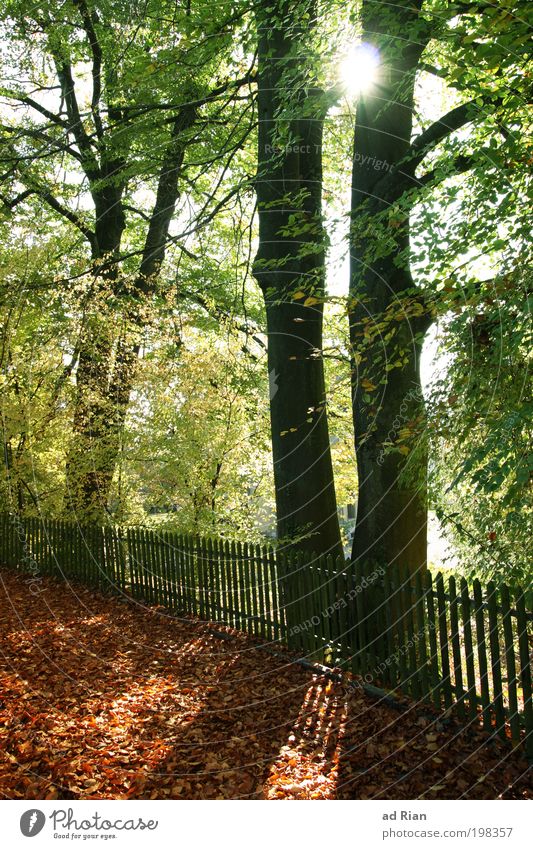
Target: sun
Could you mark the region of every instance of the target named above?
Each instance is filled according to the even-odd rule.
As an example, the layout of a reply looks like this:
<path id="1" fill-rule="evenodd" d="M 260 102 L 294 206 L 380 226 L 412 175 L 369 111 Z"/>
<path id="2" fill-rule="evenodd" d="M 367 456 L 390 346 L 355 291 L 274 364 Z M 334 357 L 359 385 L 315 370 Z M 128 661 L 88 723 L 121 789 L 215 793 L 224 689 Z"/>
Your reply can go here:
<path id="1" fill-rule="evenodd" d="M 376 79 L 380 61 L 378 49 L 369 43 L 362 42 L 348 49 L 340 63 L 340 75 L 342 84 L 348 95 L 357 95 L 369 90 Z"/>

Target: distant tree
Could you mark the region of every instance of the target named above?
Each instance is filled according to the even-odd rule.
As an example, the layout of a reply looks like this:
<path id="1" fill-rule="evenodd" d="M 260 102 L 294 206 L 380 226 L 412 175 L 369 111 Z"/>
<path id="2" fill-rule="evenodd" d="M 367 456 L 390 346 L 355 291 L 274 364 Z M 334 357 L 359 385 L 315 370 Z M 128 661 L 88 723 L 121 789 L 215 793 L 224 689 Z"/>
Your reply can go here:
<path id="1" fill-rule="evenodd" d="M 253 126 L 247 105 L 239 102 L 239 89 L 251 82 L 248 70 L 230 80 L 225 75 L 235 30 L 243 10 L 209 10 L 158 2 L 135 4 L 81 0 L 39 3 L 8 0 L 2 4 L 3 36 L 7 45 L 2 96 L 7 109 L 0 136 L 1 191 L 4 208 L 14 211 L 30 203 L 70 223 L 90 250 L 83 321 L 75 371 L 76 389 L 72 444 L 67 463 L 67 509 L 87 519 L 103 519 L 116 462 L 120 436 L 134 380 L 143 327 L 153 321 L 153 304 L 158 292 L 161 267 L 170 241 L 178 252 L 187 250 L 170 228 L 181 193 L 195 194 L 196 218 L 182 229 L 186 233 L 206 222 L 223 198 L 224 174 Z M 209 189 L 197 183 L 213 165 Z"/>

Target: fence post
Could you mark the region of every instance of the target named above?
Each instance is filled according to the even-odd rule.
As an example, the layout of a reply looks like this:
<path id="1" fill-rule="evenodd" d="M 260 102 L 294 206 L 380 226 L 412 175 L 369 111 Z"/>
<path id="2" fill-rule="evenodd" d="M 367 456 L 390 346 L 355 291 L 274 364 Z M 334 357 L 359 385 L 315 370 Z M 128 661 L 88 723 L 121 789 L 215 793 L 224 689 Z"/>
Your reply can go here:
<path id="1" fill-rule="evenodd" d="M 520 742 L 520 725 L 518 711 L 517 686 L 517 680 L 513 629 L 513 625 L 511 616 L 509 588 L 505 583 L 501 588 L 501 604 L 503 612 L 503 626 L 505 647 L 506 663 L 506 669 L 509 705 L 509 721 L 510 725 L 512 742 L 516 745 Z"/>
<path id="2" fill-rule="evenodd" d="M 491 663 L 494 701 L 494 709 L 496 724 L 496 728 L 500 736 L 504 739 L 506 738 L 505 729 L 505 716 L 503 698 L 501 667 L 501 661 L 499 639 L 499 625 L 497 612 L 496 593 L 496 589 L 493 582 L 489 582 L 487 586 L 487 595 L 489 618 L 489 639 Z"/>
<path id="3" fill-rule="evenodd" d="M 450 601 L 450 615 L 451 635 L 453 656 L 454 674 L 455 694 L 456 698 L 458 715 L 461 720 L 465 720 L 465 706 L 464 702 L 465 694 L 463 683 L 460 640 L 459 629 L 458 605 L 455 579 L 452 575 L 448 581 Z"/>
<path id="4" fill-rule="evenodd" d="M 516 594 L 517 625 L 520 659 L 520 669 L 524 706 L 525 744 L 525 749 L 526 757 L 533 758 L 533 713 L 531 668 L 530 664 L 526 614 L 525 605 L 525 595 L 523 590 L 519 589 Z"/>

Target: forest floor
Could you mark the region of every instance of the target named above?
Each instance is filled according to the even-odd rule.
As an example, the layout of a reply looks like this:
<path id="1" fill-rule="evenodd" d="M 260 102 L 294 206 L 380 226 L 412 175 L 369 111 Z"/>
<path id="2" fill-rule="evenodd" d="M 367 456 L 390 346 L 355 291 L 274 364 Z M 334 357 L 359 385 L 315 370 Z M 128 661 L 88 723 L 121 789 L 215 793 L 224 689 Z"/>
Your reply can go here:
<path id="1" fill-rule="evenodd" d="M 311 799 L 533 798 L 532 777 L 521 754 L 504 742 L 491 741 L 477 724 L 463 727 L 453 717 L 443 721 L 428 706 L 405 701 L 401 711 L 291 663 L 290 655 L 274 656 L 258 648 L 252 639 L 228 628 L 172 618 L 162 610 L 47 579 L 30 584 L 25 576 L 4 570 L 0 573 L 0 797 L 12 799 L 169 799 L 218 798 Z"/>

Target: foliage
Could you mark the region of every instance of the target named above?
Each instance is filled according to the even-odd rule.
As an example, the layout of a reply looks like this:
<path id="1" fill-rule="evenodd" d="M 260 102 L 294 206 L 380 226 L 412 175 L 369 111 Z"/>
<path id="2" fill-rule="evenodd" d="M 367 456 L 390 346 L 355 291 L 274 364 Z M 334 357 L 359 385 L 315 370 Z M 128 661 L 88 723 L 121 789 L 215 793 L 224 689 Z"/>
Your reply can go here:
<path id="1" fill-rule="evenodd" d="M 455 292 L 451 297 L 451 314 L 442 325 L 440 344 L 446 355 L 447 368 L 434 384 L 431 392 L 429 433 L 439 457 L 446 456 L 447 463 L 436 462 L 431 469 L 433 496 L 441 521 L 451 537 L 461 566 L 470 574 L 527 584 L 530 574 L 530 543 L 533 526 L 531 487 L 533 456 L 531 452 L 531 425 L 533 410 L 530 393 L 532 340 L 530 314 L 531 279 L 527 254 L 511 257 L 509 271 L 502 270 L 495 279 L 478 285 L 460 299 Z"/>
<path id="2" fill-rule="evenodd" d="M 137 519 L 145 523 L 245 539 L 273 531 L 272 498 L 266 410 L 268 394 L 264 364 L 250 359 L 242 350 L 242 340 L 231 333 L 225 337 L 213 330 L 199 330 L 189 324 L 181 327 L 178 352 L 170 339 L 167 346 L 155 339 L 145 357 L 123 437 L 122 453 L 115 490 L 117 502 L 114 518 L 118 521 Z"/>
<path id="3" fill-rule="evenodd" d="M 67 237 L 33 239 L 25 246 L 19 232 L 11 235 L 5 231 L 0 269 L 2 331 L 0 363 L 1 415 L 3 449 L 3 462 L 0 489 L 1 508 L 27 515 L 38 515 L 41 511 L 46 515 L 57 516 L 61 509 L 64 485 L 63 461 L 65 446 L 65 432 L 69 432 L 72 391 L 71 375 L 76 363 L 76 325 L 71 311 L 77 299 L 55 288 L 52 281 L 54 270 L 65 273 L 66 267 L 63 251 L 68 242 Z M 70 266 L 75 267 L 75 260 L 72 256 Z"/>
<path id="4" fill-rule="evenodd" d="M 60 0 L 44 3 L 2 0 L 1 11 L 3 37 L 0 140 L 2 221 L 0 268 L 2 428 L 4 464 L 0 493 L 2 505 L 26 514 L 60 515 L 65 502 L 65 467 L 73 441 L 80 340 L 90 348 L 98 334 L 110 339 L 112 367 L 122 333 L 131 332 L 140 346 L 140 364 L 120 440 L 120 452 L 109 504 L 112 517 L 249 536 L 258 535 L 256 508 L 271 517 L 271 477 L 265 323 L 262 299 L 249 271 L 257 245 L 253 176 L 257 169 L 255 52 L 257 45 L 253 10 L 248 3 L 125 3 L 120 0 Z M 430 35 L 416 71 L 413 141 L 427 139 L 411 180 L 397 198 L 363 225 L 359 261 L 369 264 L 387 258 L 410 267 L 414 285 L 389 310 L 366 324 L 365 344 L 395 337 L 394 357 L 357 362 L 366 403 L 373 409 L 391 371 L 404 369 L 413 335 L 397 333 L 402 319 L 412 330 L 421 312 L 427 311 L 439 336 L 439 353 L 426 394 L 428 426 L 422 441 L 420 421 L 392 422 L 382 451 L 408 458 L 403 480 L 417 479 L 417 450 L 430 447 L 430 496 L 465 571 L 525 580 L 530 514 L 528 351 L 530 343 L 530 223 L 527 213 L 531 165 L 527 4 L 518 0 L 492 4 L 425 0 L 415 29 Z M 325 309 L 324 360 L 337 503 L 351 502 L 357 486 L 354 458 L 347 313 L 352 305 L 340 295 L 347 272 L 342 239 L 350 224 L 349 172 L 352 165 L 354 101 L 339 85 L 339 58 L 359 35 L 372 3 L 319 3 L 316 22 L 305 24 L 311 4 L 304 0 L 297 23 L 288 1 L 267 6 L 289 34 L 308 26 L 308 74 L 320 88 L 313 102 L 326 112 L 322 188 L 323 211 L 328 237 L 300 248 L 301 258 L 328 245 L 328 293 L 294 291 L 295 302 Z M 139 295 L 140 265 L 175 119 L 191 103 L 198 104 L 194 122 L 179 134 L 184 147 L 174 213 L 164 242 L 165 252 L 144 296 Z M 100 220 L 95 197 L 119 188 L 125 227 L 111 268 L 90 242 Z M 302 100 L 301 67 L 282 107 L 280 138 L 290 130 L 291 108 Z M 294 215 L 279 235 L 304 241 L 317 224 Z M 79 124 L 73 123 L 63 76 L 68 67 L 78 99 Z M 439 126 L 439 118 L 463 107 L 461 123 Z M 409 243 L 398 251 L 399 237 L 408 221 Z M 153 513 L 171 505 L 180 512 Z"/>

